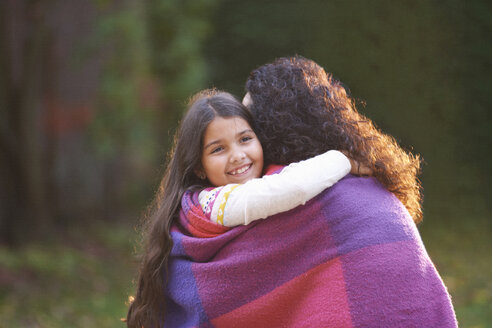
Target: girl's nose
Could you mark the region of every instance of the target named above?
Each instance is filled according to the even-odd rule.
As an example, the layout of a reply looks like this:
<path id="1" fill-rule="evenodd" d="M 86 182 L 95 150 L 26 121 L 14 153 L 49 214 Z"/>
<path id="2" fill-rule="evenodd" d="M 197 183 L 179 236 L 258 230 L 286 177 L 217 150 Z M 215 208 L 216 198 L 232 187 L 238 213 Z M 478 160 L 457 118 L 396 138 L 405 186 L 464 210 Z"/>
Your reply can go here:
<path id="1" fill-rule="evenodd" d="M 234 149 L 232 153 L 230 158 L 230 162 L 233 163 L 239 162 L 243 160 L 246 156 L 244 152 L 240 149 Z"/>

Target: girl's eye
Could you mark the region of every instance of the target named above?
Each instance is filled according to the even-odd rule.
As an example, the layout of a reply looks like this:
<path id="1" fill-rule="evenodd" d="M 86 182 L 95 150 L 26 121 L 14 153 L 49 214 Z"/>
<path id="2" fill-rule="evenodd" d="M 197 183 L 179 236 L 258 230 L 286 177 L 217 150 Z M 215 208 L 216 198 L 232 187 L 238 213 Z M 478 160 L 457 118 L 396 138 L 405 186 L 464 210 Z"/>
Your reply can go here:
<path id="1" fill-rule="evenodd" d="M 219 152 L 224 148 L 222 147 L 218 147 L 214 148 L 211 152 L 211 154 L 213 154 Z"/>
<path id="2" fill-rule="evenodd" d="M 246 142 L 252 139 L 252 137 L 250 136 L 244 136 L 239 140 L 242 142 Z"/>

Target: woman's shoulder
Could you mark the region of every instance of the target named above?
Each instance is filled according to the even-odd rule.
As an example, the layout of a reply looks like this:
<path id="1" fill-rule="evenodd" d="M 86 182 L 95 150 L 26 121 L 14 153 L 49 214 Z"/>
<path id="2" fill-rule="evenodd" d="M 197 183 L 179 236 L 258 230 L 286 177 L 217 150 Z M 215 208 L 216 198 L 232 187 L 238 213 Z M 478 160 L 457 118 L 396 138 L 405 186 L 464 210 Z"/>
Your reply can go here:
<path id="1" fill-rule="evenodd" d="M 378 180 L 373 177 L 360 177 L 349 174 L 345 178 L 341 180 L 324 194 L 329 201 L 337 203 L 350 204 L 352 209 L 357 210 L 365 208 L 370 208 L 399 207 L 403 206 L 396 196 L 385 188 Z"/>
<path id="2" fill-rule="evenodd" d="M 384 188 L 376 179 L 371 177 L 367 178 L 350 175 L 342 180 L 331 189 L 326 192 L 320 200 L 324 216 L 335 235 L 344 236 L 349 240 L 367 241 L 367 245 L 383 242 L 390 242 L 401 240 L 419 239 L 416 227 L 409 213 L 396 196 Z"/>

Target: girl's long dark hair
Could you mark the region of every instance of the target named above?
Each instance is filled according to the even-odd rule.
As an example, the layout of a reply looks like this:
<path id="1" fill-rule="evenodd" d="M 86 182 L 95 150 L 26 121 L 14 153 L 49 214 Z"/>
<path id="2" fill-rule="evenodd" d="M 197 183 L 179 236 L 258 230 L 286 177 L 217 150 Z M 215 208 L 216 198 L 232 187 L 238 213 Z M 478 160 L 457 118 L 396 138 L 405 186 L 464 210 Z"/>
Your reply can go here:
<path id="1" fill-rule="evenodd" d="M 299 56 L 287 58 L 280 58 L 270 64 L 263 65 L 251 73 L 246 83 L 246 91 L 250 94 L 252 102 L 250 109 L 253 114 L 255 124 L 254 129 L 264 148 L 265 165 L 273 163 L 284 165 L 306 159 L 330 149 L 347 150 L 352 158 L 372 168 L 374 176 L 405 205 L 416 223 L 422 220 L 421 199 L 421 186 L 417 177 L 420 171 L 420 158 L 402 149 L 393 138 L 377 129 L 372 122 L 357 111 L 354 100 L 348 95 L 344 87 L 321 67 L 313 61 Z"/>
<path id="2" fill-rule="evenodd" d="M 252 126 L 251 112 L 229 93 L 213 90 L 205 90 L 192 97 L 189 103 L 189 108 L 174 138 L 174 146 L 169 155 L 170 160 L 153 202 L 150 207 L 149 214 L 144 219 L 142 230 L 143 236 L 142 255 L 136 289 L 136 294 L 129 308 L 127 316 L 127 326 L 132 328 L 151 327 L 156 327 L 164 323 L 166 306 L 165 292 L 167 277 L 168 260 L 173 244 L 170 233 L 171 226 L 175 223 L 179 213 L 181 199 L 186 189 L 204 187 L 210 185 L 207 181 L 198 177 L 195 172 L 201 168 L 201 159 L 203 138 L 206 128 L 215 117 L 232 117 L 237 116 L 244 119 Z"/>

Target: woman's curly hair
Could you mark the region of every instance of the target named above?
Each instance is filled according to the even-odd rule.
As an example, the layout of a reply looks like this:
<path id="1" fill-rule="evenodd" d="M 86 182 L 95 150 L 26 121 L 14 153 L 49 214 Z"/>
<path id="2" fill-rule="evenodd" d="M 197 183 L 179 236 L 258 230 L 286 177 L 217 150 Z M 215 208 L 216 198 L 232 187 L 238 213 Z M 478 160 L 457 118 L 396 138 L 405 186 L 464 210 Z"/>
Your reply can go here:
<path id="1" fill-rule="evenodd" d="M 402 149 L 392 137 L 382 132 L 367 118 L 357 111 L 354 100 L 349 96 L 341 83 L 325 72 L 323 68 L 311 60 L 298 56 L 287 58 L 280 58 L 270 64 L 263 65 L 251 73 L 246 83 L 246 89 L 253 103 L 249 106 L 254 116 L 254 128 L 264 148 L 265 164 L 287 164 L 306 159 L 331 149 L 345 150 L 354 159 L 371 168 L 375 177 L 405 205 L 415 222 L 420 222 L 422 218 L 421 204 L 422 200 L 421 185 L 417 176 L 420 172 L 420 157 Z"/>

